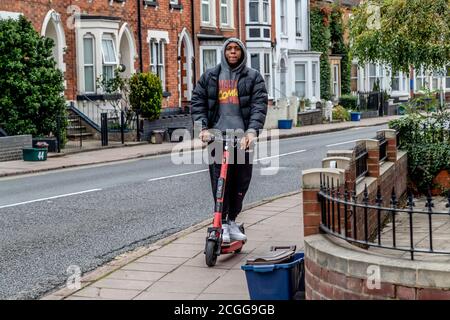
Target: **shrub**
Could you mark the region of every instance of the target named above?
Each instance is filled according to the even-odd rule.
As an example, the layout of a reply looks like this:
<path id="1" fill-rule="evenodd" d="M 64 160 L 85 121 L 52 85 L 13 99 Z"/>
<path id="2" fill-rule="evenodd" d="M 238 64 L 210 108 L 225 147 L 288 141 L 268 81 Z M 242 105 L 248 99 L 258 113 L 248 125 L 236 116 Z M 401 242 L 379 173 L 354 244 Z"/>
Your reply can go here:
<path id="1" fill-rule="evenodd" d="M 332 116 L 333 120 L 349 121 L 350 119 L 350 115 L 349 111 L 344 108 L 343 106 L 338 105 L 334 107 L 332 111 Z"/>
<path id="2" fill-rule="evenodd" d="M 404 117 L 390 122 L 389 127 L 399 132 L 400 143 L 400 147 L 408 152 L 408 171 L 410 179 L 415 183 L 421 192 L 426 193 L 428 188 L 432 186 L 433 179 L 441 170 L 450 170 L 450 112 L 446 111 L 434 113 L 429 116 L 425 116 L 419 113 L 413 112 L 408 114 Z"/>
<path id="3" fill-rule="evenodd" d="M 62 72 L 56 68 L 56 63 L 52 56 L 53 40 L 42 37 L 34 29 L 32 24 L 22 16 L 17 20 L 0 20 L 0 122 L 9 135 L 30 134 L 34 136 L 47 136 L 51 133 L 55 134 L 57 129 L 57 119 L 59 115 L 64 116 L 65 112 L 64 85 Z M 66 129 L 62 126 L 61 133 Z"/>
<path id="4" fill-rule="evenodd" d="M 160 79 L 154 73 L 139 73 L 133 75 L 130 80 L 130 95 L 129 97 L 130 103 L 134 111 L 139 113 L 150 120 L 154 120 L 159 118 L 161 110 L 162 92 L 162 87 Z"/>
<path id="5" fill-rule="evenodd" d="M 342 95 L 339 100 L 339 104 L 345 108 L 348 109 L 352 110 L 356 110 L 357 108 L 357 97 L 352 95 Z"/>

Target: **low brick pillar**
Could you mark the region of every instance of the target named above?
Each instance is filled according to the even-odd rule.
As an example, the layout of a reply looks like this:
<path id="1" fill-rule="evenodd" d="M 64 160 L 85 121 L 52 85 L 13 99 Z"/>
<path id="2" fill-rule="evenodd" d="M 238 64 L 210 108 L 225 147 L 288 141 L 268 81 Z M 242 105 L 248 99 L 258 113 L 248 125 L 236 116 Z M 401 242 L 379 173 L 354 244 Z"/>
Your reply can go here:
<path id="1" fill-rule="evenodd" d="M 380 155 L 379 145 L 379 141 L 375 139 L 367 139 L 365 140 L 361 140 L 365 142 L 367 153 L 368 151 L 368 157 L 367 161 L 368 169 L 368 176 L 378 178 L 380 175 L 380 163 L 379 159 Z"/>
<path id="2" fill-rule="evenodd" d="M 303 191 L 303 209 L 304 231 L 304 235 L 305 237 L 309 235 L 318 234 L 321 221 L 321 206 L 318 197 L 318 193 L 320 190 L 320 175 L 322 174 L 324 180 L 329 179 L 330 183 L 333 178 L 335 188 L 338 184 L 343 185 L 345 181 L 345 171 L 341 169 L 323 168 L 321 169 L 311 169 L 302 171 Z"/>
<path id="3" fill-rule="evenodd" d="M 390 129 L 383 129 L 376 132 L 379 133 L 384 132 L 385 139 L 386 139 L 388 143 L 387 148 L 387 161 L 394 162 L 398 161 L 397 160 L 397 141 L 396 130 Z"/>

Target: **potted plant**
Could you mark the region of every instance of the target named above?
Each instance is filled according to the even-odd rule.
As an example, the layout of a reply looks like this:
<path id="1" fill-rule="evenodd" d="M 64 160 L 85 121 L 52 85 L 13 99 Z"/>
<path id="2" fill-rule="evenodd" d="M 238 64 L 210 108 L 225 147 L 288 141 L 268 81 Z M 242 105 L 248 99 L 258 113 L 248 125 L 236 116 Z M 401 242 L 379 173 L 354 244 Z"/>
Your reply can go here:
<path id="1" fill-rule="evenodd" d="M 133 75 L 130 79 L 130 91 L 129 98 L 132 108 L 143 117 L 146 118 L 145 121 L 154 121 L 160 118 L 161 106 L 163 95 L 161 81 L 154 73 L 139 73 Z M 153 141 L 161 141 L 160 137 L 157 139 L 153 139 Z M 157 132 L 152 134 L 161 134 Z"/>

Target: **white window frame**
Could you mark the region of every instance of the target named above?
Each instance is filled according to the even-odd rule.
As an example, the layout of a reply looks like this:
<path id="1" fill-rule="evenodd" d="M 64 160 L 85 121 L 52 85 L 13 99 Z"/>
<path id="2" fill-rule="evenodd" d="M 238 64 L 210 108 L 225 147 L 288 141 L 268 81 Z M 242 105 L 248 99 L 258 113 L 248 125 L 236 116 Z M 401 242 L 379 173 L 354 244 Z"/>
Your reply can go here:
<path id="1" fill-rule="evenodd" d="M 265 81 L 269 96 L 273 96 L 271 94 L 272 81 L 270 80 L 272 79 L 271 75 L 272 71 L 272 67 L 271 54 L 266 52 L 264 52 L 263 54 L 262 52 L 263 60 L 262 62 L 263 66 L 262 72 Z"/>
<path id="2" fill-rule="evenodd" d="M 378 78 L 378 65 L 374 63 L 369 63 L 367 66 L 367 70 L 368 88 L 368 92 L 372 92 L 373 88 L 375 85 Z M 373 66 L 375 72 L 373 75 L 371 68 Z M 373 84 L 371 84 L 371 81 L 373 78 L 374 80 Z M 381 82 L 380 83 L 381 85 Z"/>
<path id="3" fill-rule="evenodd" d="M 84 79 L 83 88 L 82 92 L 87 93 L 96 93 L 96 58 L 95 41 L 95 37 L 91 34 L 87 34 L 83 36 L 83 45 L 82 43 L 83 51 L 83 75 Z M 85 47 L 84 41 L 87 39 L 91 40 L 92 44 L 92 63 L 87 65 L 86 61 L 85 50 L 84 51 Z M 87 91 L 86 88 L 86 67 L 92 67 L 93 86 L 93 91 Z"/>
<path id="4" fill-rule="evenodd" d="M 448 66 L 446 66 L 446 72 L 445 83 L 446 83 L 445 87 L 446 89 L 450 89 L 450 65 Z"/>
<path id="5" fill-rule="evenodd" d="M 166 91 L 165 60 L 165 41 L 161 39 L 160 40 L 152 39 L 150 41 L 150 68 L 151 72 L 155 74 L 160 78 L 162 86 L 162 91 Z"/>
<path id="6" fill-rule="evenodd" d="M 313 61 L 311 65 L 312 71 L 312 75 L 311 73 L 312 79 L 312 97 L 317 98 L 319 97 L 318 79 L 319 75 L 319 63 L 314 61 Z"/>
<path id="7" fill-rule="evenodd" d="M 113 36 L 110 34 L 104 34 L 102 38 L 102 42 L 101 46 L 102 50 L 102 75 L 103 79 L 108 80 L 114 78 L 115 67 L 116 69 L 118 65 L 118 56 Z M 107 61 L 106 62 L 106 57 L 107 53 L 105 53 L 104 42 L 104 41 L 108 41 L 112 44 L 113 56 L 113 60 Z M 112 68 L 112 78 L 106 77 L 105 76 L 105 67 L 110 68 Z"/>
<path id="8" fill-rule="evenodd" d="M 204 55 L 203 51 L 208 50 L 215 50 L 216 52 L 216 65 L 220 63 L 221 61 L 221 53 L 222 47 L 220 46 L 200 46 L 200 74 L 202 74 L 207 70 L 204 70 Z"/>
<path id="9" fill-rule="evenodd" d="M 422 89 L 427 87 L 427 84 L 429 87 L 429 84 L 427 80 L 428 76 L 426 71 L 425 71 L 423 67 L 419 68 L 421 69 L 416 69 L 414 72 L 414 80 L 415 92 L 423 91 L 422 90 Z M 419 83 L 419 78 L 420 80 L 420 86 Z M 423 86 L 422 84 L 423 82 Z"/>
<path id="10" fill-rule="evenodd" d="M 269 23 L 271 19 L 270 3 L 269 0 L 262 0 L 262 6 L 261 4 L 262 10 L 262 22 L 265 24 L 269 24 Z"/>
<path id="11" fill-rule="evenodd" d="M 120 22 L 118 20 L 98 19 L 77 19 L 76 23 L 75 34 L 76 65 L 77 71 L 77 92 L 82 95 L 85 94 L 103 94 L 102 89 L 95 86 L 95 92 L 87 92 L 85 89 L 84 66 L 84 37 L 87 35 L 92 35 L 94 39 L 94 73 L 95 81 L 102 76 L 103 71 L 102 40 L 105 35 L 111 35 L 113 39 L 117 62 L 118 60 L 118 48 L 121 48 L 117 42 L 119 37 L 119 26 Z"/>
<path id="12" fill-rule="evenodd" d="M 281 35 L 283 36 L 287 36 L 287 0 L 280 0 L 280 27 Z"/>
<path id="13" fill-rule="evenodd" d="M 234 26 L 234 17 L 233 12 L 234 7 L 233 4 L 233 0 L 220 0 L 220 24 L 222 28 L 233 28 Z M 222 10 L 225 9 L 227 17 L 227 21 L 225 23 L 222 19 Z"/>
<path id="14" fill-rule="evenodd" d="M 248 22 L 251 23 L 259 23 L 260 21 L 260 1 L 258 0 L 248 0 Z M 258 15 L 256 20 L 251 20 L 251 14 L 250 16 L 251 9 L 250 11 L 250 6 L 252 3 L 256 3 L 258 7 L 257 13 Z"/>
<path id="15" fill-rule="evenodd" d="M 200 11 L 201 17 L 200 15 L 201 26 L 208 27 L 215 27 L 216 25 L 216 4 L 215 6 L 216 1 L 214 0 L 201 0 L 200 5 Z M 203 17 L 204 10 L 204 6 L 207 6 L 209 11 L 209 20 L 204 20 Z"/>
<path id="16" fill-rule="evenodd" d="M 177 5 L 179 4 L 179 0 L 170 0 L 170 4 Z"/>
<path id="17" fill-rule="evenodd" d="M 333 71 L 332 74 L 332 94 L 337 98 L 341 97 L 340 96 L 339 88 L 340 76 L 340 72 L 339 64 L 332 64 Z"/>
<path id="18" fill-rule="evenodd" d="M 253 49 L 249 51 L 248 56 L 247 63 L 248 67 L 253 68 L 252 63 L 252 58 L 251 60 L 252 55 L 258 56 L 259 68 L 257 69 L 260 74 L 264 78 L 269 97 L 273 97 L 273 91 L 272 93 L 273 83 L 273 68 L 272 63 L 273 56 L 270 50 L 264 49 L 258 51 Z M 267 62 L 266 58 L 268 55 L 268 65 L 265 63 Z"/>
<path id="19" fill-rule="evenodd" d="M 308 72 L 307 67 L 308 69 L 308 63 L 306 62 L 295 62 L 294 67 L 294 90 L 293 95 L 294 95 L 300 98 L 304 98 L 308 97 L 307 81 L 308 77 Z M 305 73 L 304 74 L 304 80 L 301 80 L 297 79 L 297 75 L 296 70 L 297 66 L 299 66 L 302 65 L 304 66 Z M 297 95 L 296 86 L 297 88 L 297 83 L 304 83 L 304 96 L 302 97 Z"/>
<path id="20" fill-rule="evenodd" d="M 295 26 L 296 38 L 301 38 L 303 34 L 302 29 L 302 0 L 295 0 Z"/>
<path id="21" fill-rule="evenodd" d="M 271 25 L 271 1 L 267 0 L 247 0 L 246 7 L 248 10 L 248 14 L 246 14 L 247 25 L 248 24 L 258 24 Z M 253 3 L 257 3 L 258 5 L 258 19 L 257 21 L 253 21 L 251 20 L 250 11 L 250 4 Z M 264 21 L 265 4 L 267 4 L 267 21 Z"/>

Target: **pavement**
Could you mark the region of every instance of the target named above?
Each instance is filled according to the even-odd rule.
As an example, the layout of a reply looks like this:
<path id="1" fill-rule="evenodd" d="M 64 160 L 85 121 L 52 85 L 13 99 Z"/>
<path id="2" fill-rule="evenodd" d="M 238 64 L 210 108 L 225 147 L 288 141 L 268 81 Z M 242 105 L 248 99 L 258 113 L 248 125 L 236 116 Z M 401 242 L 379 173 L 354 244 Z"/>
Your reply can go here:
<path id="1" fill-rule="evenodd" d="M 128 143 L 124 146 L 116 144 L 109 147 L 101 148 L 94 150 L 90 149 L 77 151 L 73 150 L 59 154 L 49 154 L 47 161 L 29 162 L 21 160 L 14 161 L 0 162 L 0 177 L 19 175 L 88 165 L 92 165 L 126 160 L 171 153 L 176 148 L 186 150 L 202 149 L 203 145 L 197 138 L 193 140 L 177 143 L 150 144 L 145 142 L 143 143 Z M 271 139 L 279 138 L 279 139 L 317 134 L 343 130 L 359 127 L 367 127 L 385 124 L 394 119 L 400 118 L 400 116 L 385 116 L 387 117 L 363 119 L 358 122 L 343 122 L 297 127 L 291 129 L 273 130 L 266 130 L 260 135 L 260 139 L 270 138 Z"/>
<path id="2" fill-rule="evenodd" d="M 250 300 L 245 273 L 241 268 L 248 258 L 260 255 L 269 251 L 270 246 L 297 246 L 297 251 L 303 249 L 302 201 L 301 193 L 295 193 L 271 200 L 243 211 L 238 218 L 238 222 L 243 222 L 248 240 L 239 254 L 222 255 L 218 257 L 216 267 L 206 267 L 204 251 L 206 229 L 211 223 L 211 219 L 157 242 L 149 247 L 144 247 L 118 257 L 114 260 L 81 278 L 81 287 L 77 289 L 62 288 L 43 297 L 42 300 Z"/>
<path id="3" fill-rule="evenodd" d="M 142 299 L 153 300 L 198 300 L 249 300 L 245 273 L 241 268 L 248 258 L 265 253 L 274 245 L 296 245 L 298 250 L 303 250 L 302 202 L 300 190 L 293 194 L 282 195 L 247 207 L 238 217 L 238 222 L 244 222 L 248 240 L 241 253 L 220 256 L 215 267 L 209 268 L 205 265 L 204 247 L 207 227 L 212 223 L 211 218 L 152 244 L 121 255 L 108 263 L 89 273 L 81 275 L 81 287 L 73 289 L 65 286 L 47 294 L 40 299 L 49 300 L 109 299 L 120 300 Z M 200 149 L 204 145 L 196 139 L 178 144 L 169 143 L 157 144 L 138 144 L 77 153 L 68 153 L 61 155 L 49 156 L 47 161 L 37 162 L 13 161 L 0 163 L 0 176 L 11 176 L 65 168 L 119 161 L 170 153 L 176 148 L 191 149 Z M 375 126 L 385 124 L 400 116 L 364 119 L 359 122 L 346 122 L 297 127 L 287 130 L 279 130 L 265 131 L 259 138 L 288 138 L 343 130 L 359 127 Z M 68 282 L 77 278 L 69 275 Z"/>

